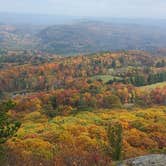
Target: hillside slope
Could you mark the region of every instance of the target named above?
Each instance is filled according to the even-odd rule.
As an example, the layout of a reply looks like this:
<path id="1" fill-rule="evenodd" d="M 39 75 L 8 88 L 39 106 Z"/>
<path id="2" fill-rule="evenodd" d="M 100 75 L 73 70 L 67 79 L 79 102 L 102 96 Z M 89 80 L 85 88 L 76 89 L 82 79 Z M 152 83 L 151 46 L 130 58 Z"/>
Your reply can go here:
<path id="1" fill-rule="evenodd" d="M 46 51 L 62 54 L 90 53 L 92 52 L 116 50 L 128 50 L 132 49 L 151 50 L 158 48 L 162 48 L 166 47 L 166 34 L 164 28 L 156 26 L 152 26 L 132 24 L 107 23 L 102 22 L 81 22 L 79 23 L 66 25 L 52 26 L 45 29 L 40 32 L 38 36 L 41 40 L 39 47 Z"/>

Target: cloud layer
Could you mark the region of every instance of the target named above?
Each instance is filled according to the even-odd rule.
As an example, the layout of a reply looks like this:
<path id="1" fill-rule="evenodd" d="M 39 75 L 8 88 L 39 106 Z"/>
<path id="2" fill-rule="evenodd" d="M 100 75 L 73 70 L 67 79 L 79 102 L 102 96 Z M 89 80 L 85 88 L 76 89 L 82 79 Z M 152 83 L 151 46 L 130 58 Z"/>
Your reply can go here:
<path id="1" fill-rule="evenodd" d="M 166 18 L 166 1 L 164 0 L 4 0 L 0 0 L 0 11 L 19 12 L 33 13 L 54 14 L 66 15 L 81 16 L 112 17 L 140 17 L 161 18 Z"/>

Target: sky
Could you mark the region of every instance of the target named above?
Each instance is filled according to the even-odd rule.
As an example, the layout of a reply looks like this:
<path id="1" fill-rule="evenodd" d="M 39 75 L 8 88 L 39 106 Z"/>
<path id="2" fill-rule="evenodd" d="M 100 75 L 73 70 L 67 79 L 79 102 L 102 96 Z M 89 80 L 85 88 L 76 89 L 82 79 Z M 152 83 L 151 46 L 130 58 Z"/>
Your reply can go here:
<path id="1" fill-rule="evenodd" d="M 47 14 L 76 16 L 105 17 L 114 17 L 145 18 L 166 18 L 166 0 L 0 0 L 0 12 L 11 12 L 24 13 Z"/>

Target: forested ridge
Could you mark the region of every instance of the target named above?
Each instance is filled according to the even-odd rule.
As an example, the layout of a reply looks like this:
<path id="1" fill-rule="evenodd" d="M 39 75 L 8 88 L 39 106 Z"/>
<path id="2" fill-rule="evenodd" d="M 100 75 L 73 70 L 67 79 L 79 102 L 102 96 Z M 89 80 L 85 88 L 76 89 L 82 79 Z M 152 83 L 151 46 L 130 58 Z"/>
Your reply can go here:
<path id="1" fill-rule="evenodd" d="M 147 52 L 141 51 L 102 52 L 93 54 L 64 57 L 50 54 L 43 55 L 38 52 L 16 52 L 6 55 L 3 53 L 0 57 L 0 93 L 1 103 L 0 107 L 2 127 L 0 129 L 0 136 L 4 139 L 0 140 L 0 146 L 2 150 L 0 152 L 0 162 L 4 165 L 21 166 L 23 162 L 28 166 L 49 165 L 63 166 L 78 165 L 82 166 L 103 165 L 115 165 L 120 160 L 152 153 L 166 153 L 166 58 L 163 56 L 154 56 Z"/>
<path id="2" fill-rule="evenodd" d="M 18 60 L 15 58 L 15 61 L 11 61 L 12 55 L 5 59 L 1 57 L 1 65 L 4 66 L 0 72 L 0 90 L 6 91 L 8 92 L 25 90 L 25 89 L 33 91 L 38 90 L 50 90 L 52 89 L 69 87 L 70 85 L 78 80 L 94 80 L 96 77 L 98 82 L 103 82 L 102 78 L 108 79 L 107 84 L 111 84 L 114 82 L 121 82 L 127 84 L 132 84 L 136 86 L 141 86 L 166 81 L 166 75 L 165 71 L 166 67 L 166 57 L 157 57 L 153 56 L 146 52 L 136 51 L 130 51 L 128 52 L 124 52 L 112 53 L 108 52 L 85 56 L 81 55 L 76 57 L 69 57 L 65 58 L 51 55 L 46 58 L 39 56 L 33 58 L 27 57 L 27 62 L 25 65 L 26 59 L 24 62 L 19 59 Z M 15 55 L 15 57 L 21 58 L 21 57 Z M 6 67 L 10 64 L 11 67 Z"/>

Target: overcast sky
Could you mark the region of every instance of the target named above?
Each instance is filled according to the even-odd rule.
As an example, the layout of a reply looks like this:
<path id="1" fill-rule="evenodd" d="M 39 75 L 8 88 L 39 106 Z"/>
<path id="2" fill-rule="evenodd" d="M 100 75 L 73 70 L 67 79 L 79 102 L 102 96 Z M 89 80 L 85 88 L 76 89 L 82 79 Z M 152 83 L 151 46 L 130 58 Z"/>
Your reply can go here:
<path id="1" fill-rule="evenodd" d="M 0 10 L 1 12 L 8 11 L 6 12 L 31 13 L 50 14 L 63 15 L 79 16 L 104 17 L 132 17 L 157 18 L 166 18 L 166 0 L 0 0 Z"/>

